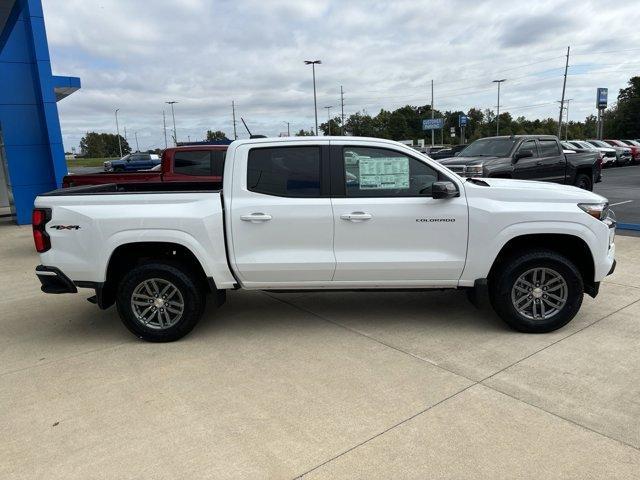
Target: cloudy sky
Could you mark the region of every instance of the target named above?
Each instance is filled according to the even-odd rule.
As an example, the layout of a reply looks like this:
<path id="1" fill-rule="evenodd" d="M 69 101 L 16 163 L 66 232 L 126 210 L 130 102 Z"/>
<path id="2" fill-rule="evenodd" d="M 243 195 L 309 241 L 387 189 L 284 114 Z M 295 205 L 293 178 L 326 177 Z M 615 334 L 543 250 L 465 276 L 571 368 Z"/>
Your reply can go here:
<path id="1" fill-rule="evenodd" d="M 322 59 L 317 71 L 319 119 L 325 121 L 327 113 L 323 106 L 333 106 L 332 114 L 339 111 L 341 84 L 345 92 L 345 115 L 364 110 L 370 114 L 408 104 L 421 105 L 430 103 L 430 80 L 434 80 L 436 109 L 496 108 L 496 87 L 490 80 L 506 77 L 501 92 L 501 109 L 531 118 L 557 118 L 566 48 L 572 46 L 566 97 L 571 99 L 569 117 L 578 120 L 595 111 L 595 87 L 609 87 L 611 102 L 632 75 L 640 75 L 640 11 L 637 0 L 595 1 L 586 0 L 550 1 L 430 1 L 209 0 L 43 0 L 54 74 L 81 76 L 82 89 L 58 104 L 66 150 L 76 147 L 84 131 L 115 132 L 114 109 L 119 108 L 120 128 L 125 127 L 131 144 L 137 131 L 140 149 L 164 147 L 162 113 L 165 108 L 170 126 L 170 109 L 163 102 L 175 99 L 178 140 L 200 140 L 207 129 L 221 130 L 233 136 L 231 101 L 236 103 L 238 137 L 247 136 L 238 119 L 242 115 L 254 133 L 277 135 L 290 122 L 292 131 L 314 126 L 311 68 L 302 62 L 306 59 Z"/>

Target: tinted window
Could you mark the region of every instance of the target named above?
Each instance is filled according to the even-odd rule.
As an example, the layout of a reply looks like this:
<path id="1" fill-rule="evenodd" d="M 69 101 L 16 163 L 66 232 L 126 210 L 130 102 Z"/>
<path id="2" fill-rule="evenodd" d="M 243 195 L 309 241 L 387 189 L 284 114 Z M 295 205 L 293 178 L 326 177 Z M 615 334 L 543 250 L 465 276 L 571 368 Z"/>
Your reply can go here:
<path id="1" fill-rule="evenodd" d="M 196 176 L 207 176 L 211 175 L 211 159 L 209 151 L 176 151 L 174 157 L 174 172 L 180 174 Z"/>
<path id="2" fill-rule="evenodd" d="M 211 154 L 211 159 L 212 175 L 222 177 L 224 168 L 224 163 L 226 155 L 226 150 L 215 150 L 210 152 Z"/>
<path id="3" fill-rule="evenodd" d="M 374 148 L 346 147 L 343 151 L 345 170 L 346 193 L 347 197 L 385 197 L 430 196 L 433 183 L 438 180 L 438 172 L 421 161 L 393 150 Z"/>
<path id="4" fill-rule="evenodd" d="M 535 140 L 527 140 L 521 144 L 518 150 L 518 152 L 520 152 L 524 150 L 529 150 L 533 152 L 533 158 L 537 158 L 538 157 L 538 153 L 537 148 L 535 142 Z"/>
<path id="5" fill-rule="evenodd" d="M 560 155 L 560 151 L 557 142 L 554 140 L 539 140 L 540 151 L 541 157 L 547 157 Z"/>
<path id="6" fill-rule="evenodd" d="M 503 157 L 508 156 L 517 140 L 510 138 L 488 138 L 476 140 L 462 151 L 461 156 L 494 156 Z"/>
<path id="7" fill-rule="evenodd" d="M 283 148 L 254 148 L 249 152 L 248 163 L 247 183 L 249 191 L 272 195 L 290 197 L 320 197 L 320 174 L 321 168 L 319 147 L 285 147 Z"/>

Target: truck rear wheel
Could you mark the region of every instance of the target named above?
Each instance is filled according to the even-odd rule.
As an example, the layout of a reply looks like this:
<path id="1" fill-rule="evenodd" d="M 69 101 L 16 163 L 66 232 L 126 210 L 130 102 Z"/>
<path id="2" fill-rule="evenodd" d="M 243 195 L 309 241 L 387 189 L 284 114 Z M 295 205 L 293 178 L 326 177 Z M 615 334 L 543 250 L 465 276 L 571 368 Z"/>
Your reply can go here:
<path id="1" fill-rule="evenodd" d="M 561 328 L 574 318 L 581 306 L 584 293 L 583 279 L 575 265 L 565 257 L 553 251 L 540 249 L 519 255 L 515 255 L 502 262 L 490 279 L 489 284 L 490 301 L 497 314 L 510 326 L 518 331 L 530 333 L 546 333 Z"/>
<path id="2" fill-rule="evenodd" d="M 206 302 L 206 296 L 202 288 L 186 271 L 172 264 L 154 262 L 141 265 L 128 272 L 119 283 L 116 302 L 120 317 L 126 327 L 139 338 L 153 342 L 168 342 L 178 340 L 190 332 L 201 318 Z"/>

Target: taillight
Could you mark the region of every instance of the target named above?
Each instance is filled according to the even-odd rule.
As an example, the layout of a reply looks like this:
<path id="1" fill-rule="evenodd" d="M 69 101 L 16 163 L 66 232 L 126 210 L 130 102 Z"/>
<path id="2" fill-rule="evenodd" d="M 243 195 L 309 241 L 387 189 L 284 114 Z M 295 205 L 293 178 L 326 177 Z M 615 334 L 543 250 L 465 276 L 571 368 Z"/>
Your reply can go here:
<path id="1" fill-rule="evenodd" d="M 50 238 L 45 229 L 46 224 L 51 218 L 51 209 L 43 209 L 35 208 L 32 213 L 32 225 L 34 242 L 36 250 L 39 254 L 45 252 L 51 248 Z"/>

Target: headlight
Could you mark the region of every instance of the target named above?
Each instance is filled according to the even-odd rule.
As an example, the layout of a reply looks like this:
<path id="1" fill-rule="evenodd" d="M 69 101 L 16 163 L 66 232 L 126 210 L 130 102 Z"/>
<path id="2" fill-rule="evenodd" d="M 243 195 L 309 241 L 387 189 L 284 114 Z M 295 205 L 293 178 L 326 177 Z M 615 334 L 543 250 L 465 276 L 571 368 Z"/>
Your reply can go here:
<path id="1" fill-rule="evenodd" d="M 609 207 L 608 202 L 604 202 L 600 203 L 584 203 L 578 204 L 578 207 L 590 215 L 599 220 L 603 221 L 607 218 Z"/>
<path id="2" fill-rule="evenodd" d="M 483 175 L 483 164 L 475 164 L 477 165 L 472 165 L 466 166 L 465 173 L 466 177 L 482 177 Z"/>

